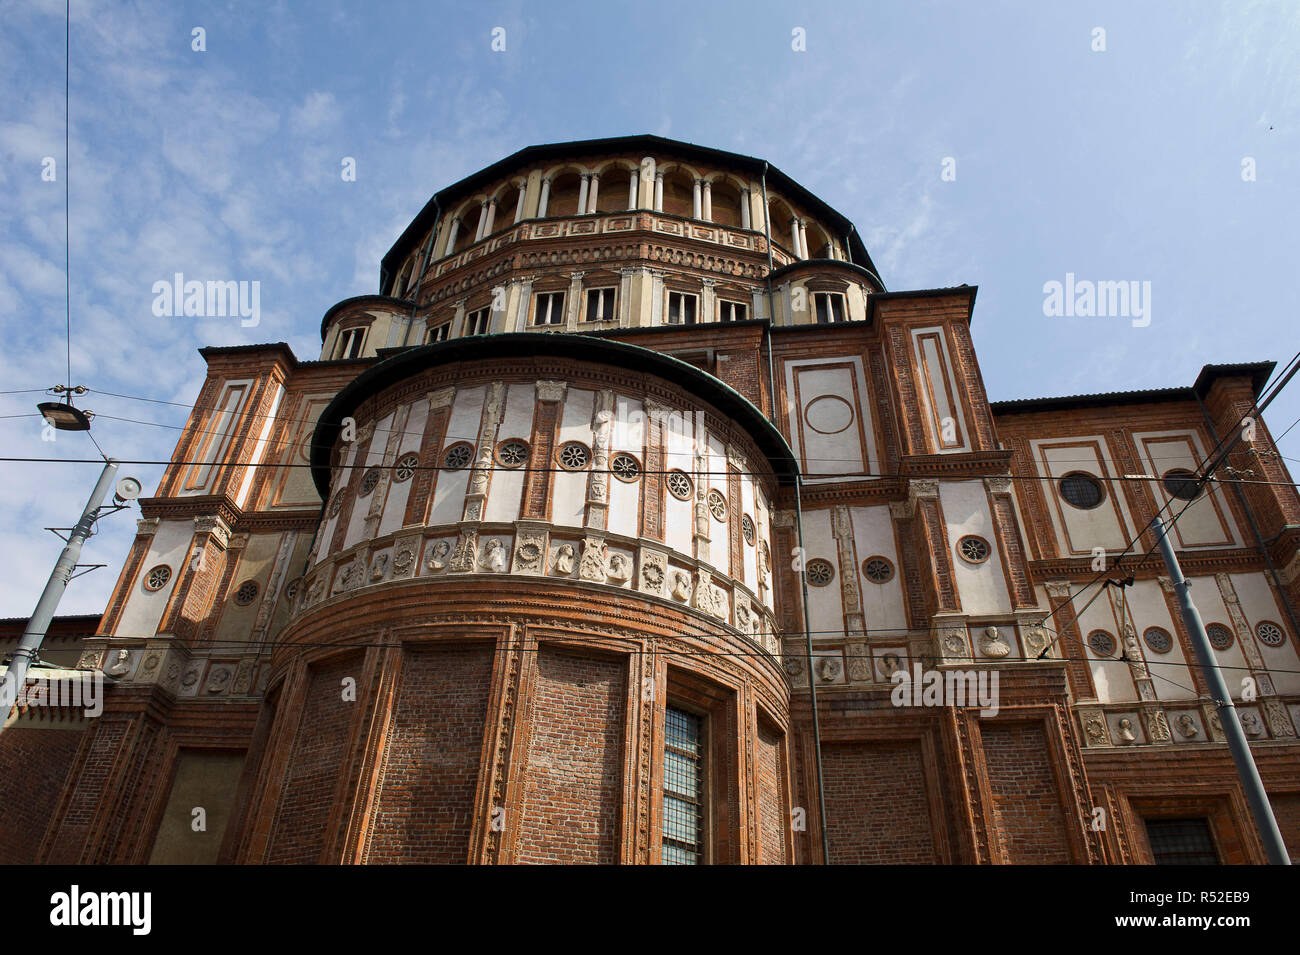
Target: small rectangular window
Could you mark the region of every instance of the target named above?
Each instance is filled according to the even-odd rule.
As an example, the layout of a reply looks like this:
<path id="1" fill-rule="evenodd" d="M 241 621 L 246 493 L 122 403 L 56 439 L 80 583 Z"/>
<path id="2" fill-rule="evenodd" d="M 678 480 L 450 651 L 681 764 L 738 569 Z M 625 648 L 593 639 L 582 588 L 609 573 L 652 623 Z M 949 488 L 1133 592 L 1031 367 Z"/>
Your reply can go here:
<path id="1" fill-rule="evenodd" d="M 842 322 L 846 321 L 843 296 L 837 293 L 814 292 L 815 319 L 816 323 L 825 324 L 835 322 Z"/>
<path id="2" fill-rule="evenodd" d="M 738 321 L 744 321 L 747 317 L 747 306 L 743 303 L 721 300 L 719 304 L 719 320 L 723 322 Z"/>
<path id="3" fill-rule="evenodd" d="M 366 329 L 363 327 L 344 329 L 340 335 L 336 358 L 343 359 L 360 357 L 363 347 Z"/>
<path id="4" fill-rule="evenodd" d="M 668 324 L 695 324 L 697 313 L 697 296 L 692 294 L 677 292 L 670 292 L 668 299 Z"/>
<path id="5" fill-rule="evenodd" d="M 426 337 L 426 343 L 435 343 L 447 340 L 450 336 L 451 322 L 447 321 L 429 328 Z"/>
<path id="6" fill-rule="evenodd" d="M 1220 865 L 1208 819 L 1203 817 L 1175 819 L 1144 819 L 1155 865 Z"/>
<path id="7" fill-rule="evenodd" d="M 561 292 L 549 292 L 536 295 L 534 322 L 535 326 L 552 325 L 559 325 L 564 323 L 564 310 L 565 294 Z"/>
<path id="8" fill-rule="evenodd" d="M 490 309 L 485 307 L 474 311 L 467 314 L 465 322 L 465 335 L 470 336 L 488 334 L 490 322 Z"/>
<path id="9" fill-rule="evenodd" d="M 587 297 L 586 320 L 590 322 L 614 319 L 615 290 L 613 287 L 587 290 Z"/>
<path id="10" fill-rule="evenodd" d="M 704 861 L 702 836 L 704 817 L 703 717 L 669 705 L 666 709 L 665 724 L 662 863 L 667 864 L 697 865 Z"/>

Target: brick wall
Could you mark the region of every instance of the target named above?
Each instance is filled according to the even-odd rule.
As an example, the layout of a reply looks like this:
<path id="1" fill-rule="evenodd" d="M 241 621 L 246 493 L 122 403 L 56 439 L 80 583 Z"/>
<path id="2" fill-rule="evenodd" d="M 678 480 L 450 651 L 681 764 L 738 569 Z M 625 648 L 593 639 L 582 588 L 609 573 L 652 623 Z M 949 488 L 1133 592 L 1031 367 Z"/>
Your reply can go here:
<path id="1" fill-rule="evenodd" d="M 1295 863 L 1300 863 L 1300 793 L 1293 792 L 1289 793 L 1269 793 L 1269 798 L 1278 826 L 1291 859 Z"/>
<path id="2" fill-rule="evenodd" d="M 30 864 L 36 860 L 36 855 L 60 796 L 70 767 L 83 737 L 81 732 L 13 726 L 0 737 L 0 864 Z"/>
<path id="3" fill-rule="evenodd" d="M 466 860 L 493 663 L 493 650 L 464 648 L 451 650 L 418 650 L 407 652 L 402 668 L 399 693 L 387 737 L 382 777 L 366 853 L 368 863 L 464 864 Z"/>
<path id="4" fill-rule="evenodd" d="M 360 678 L 361 655 L 351 654 L 310 668 L 308 687 L 278 811 L 271 834 L 267 862 L 308 864 L 317 862 L 328 834 L 327 824 L 344 755 L 349 726 L 359 702 L 347 702 L 342 699 L 342 679 L 347 676 Z"/>
<path id="5" fill-rule="evenodd" d="M 939 862 L 934 845 L 933 825 L 925 790 L 925 776 L 919 744 L 912 742 L 885 743 L 867 742 L 835 742 L 822 744 L 823 768 L 831 864 L 915 864 Z"/>
<path id="6" fill-rule="evenodd" d="M 758 793 L 758 820 L 760 851 L 760 863 L 765 864 L 785 864 L 787 860 L 785 846 L 786 811 L 783 798 L 784 761 L 781 757 L 782 734 L 761 719 L 758 724 L 757 743 Z"/>
<path id="7" fill-rule="evenodd" d="M 1071 861 L 1057 788 L 1049 761 L 1045 735 L 1041 726 L 1033 724 L 997 725 L 986 723 L 981 728 L 995 819 L 1006 854 L 1005 862 L 1016 864 L 1042 864 L 1067 863 Z"/>
<path id="8" fill-rule="evenodd" d="M 506 820 L 506 825 L 518 824 L 517 861 L 537 863 L 617 863 L 619 810 L 621 787 L 626 684 L 626 663 L 566 655 L 544 648 L 538 651 L 522 821 Z"/>

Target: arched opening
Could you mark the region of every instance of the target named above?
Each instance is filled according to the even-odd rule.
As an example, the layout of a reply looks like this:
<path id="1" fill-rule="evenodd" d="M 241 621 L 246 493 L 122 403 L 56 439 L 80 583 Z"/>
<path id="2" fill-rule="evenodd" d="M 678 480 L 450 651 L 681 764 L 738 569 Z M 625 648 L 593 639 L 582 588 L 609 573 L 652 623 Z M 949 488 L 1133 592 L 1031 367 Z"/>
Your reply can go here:
<path id="1" fill-rule="evenodd" d="M 742 226 L 741 201 L 741 194 L 739 189 L 729 181 L 723 180 L 718 180 L 711 183 L 711 203 L 712 221 L 720 225 L 738 228 Z"/>
<path id="2" fill-rule="evenodd" d="M 770 199 L 768 206 L 768 214 L 772 241 L 793 257 L 796 246 L 792 233 L 792 222 L 793 214 L 789 207 L 780 199 Z"/>
<path id="3" fill-rule="evenodd" d="M 596 211 L 601 213 L 627 211 L 629 207 L 629 188 L 631 171 L 619 166 L 609 166 L 600 172 Z"/>
<path id="4" fill-rule="evenodd" d="M 806 232 L 808 247 L 808 257 L 816 259 L 833 259 L 833 250 L 830 236 L 819 226 L 811 222 L 806 225 Z"/>
<path id="5" fill-rule="evenodd" d="M 577 172 L 566 171 L 553 178 L 551 183 L 546 217 L 556 217 L 573 216 L 579 214 L 578 203 L 581 186 L 581 178 Z"/>
<path id="6" fill-rule="evenodd" d="M 517 222 L 516 213 L 518 208 L 521 189 L 515 185 L 510 185 L 503 190 L 498 198 L 498 206 L 494 224 L 495 231 Z"/>
<path id="7" fill-rule="evenodd" d="M 667 173 L 664 178 L 662 212 L 689 218 L 693 215 L 693 198 L 694 180 L 686 171 L 679 168 Z"/>
<path id="8" fill-rule="evenodd" d="M 474 244 L 482 209 L 478 200 L 467 204 L 459 216 L 460 222 L 456 237 L 455 246 L 451 251 L 453 254 L 461 251 Z"/>

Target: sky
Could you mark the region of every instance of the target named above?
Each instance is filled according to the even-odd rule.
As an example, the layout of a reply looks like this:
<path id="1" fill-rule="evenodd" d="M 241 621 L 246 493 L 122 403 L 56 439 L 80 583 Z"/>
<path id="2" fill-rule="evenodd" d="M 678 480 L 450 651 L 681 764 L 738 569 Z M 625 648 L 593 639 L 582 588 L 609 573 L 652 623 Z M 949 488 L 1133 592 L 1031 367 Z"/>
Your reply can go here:
<path id="1" fill-rule="evenodd" d="M 300 359 L 318 358 L 320 317 L 337 300 L 378 291 L 379 259 L 435 191 L 529 144 L 650 133 L 766 159 L 854 221 L 889 290 L 979 285 L 972 333 L 991 400 L 1191 385 L 1205 363 L 1290 359 L 1300 345 L 1296 256 L 1300 241 L 1300 10 L 1298 2 L 948 3 L 703 3 L 175 2 L 71 3 L 70 159 L 64 164 L 65 4 L 0 1 L 0 393 L 0 456 L 55 459 L 48 463 L 0 463 L 0 617 L 29 615 L 63 544 L 43 527 L 73 524 L 100 472 L 88 437 L 65 432 L 46 442 L 33 404 L 67 377 L 65 275 L 71 278 L 71 380 L 93 389 L 79 403 L 97 413 L 93 434 L 107 453 L 122 459 L 167 460 L 206 373 L 199 346 L 287 341 Z M 153 284 L 184 276 L 260 283 L 260 320 L 155 316 Z M 108 565 L 70 583 L 60 613 L 102 612 L 134 535 L 136 510 L 105 516 L 81 560 Z M 1044 286 L 1075 281 L 1128 281 L 1150 290 L 1146 317 L 1046 315 Z M 1276 435 L 1300 417 L 1300 382 L 1285 390 L 1264 416 Z M 1300 426 L 1278 442 L 1293 469 L 1300 460 Z M 161 466 L 123 465 L 153 493 Z M 355 182 L 340 175 L 345 157 L 355 161 Z"/>

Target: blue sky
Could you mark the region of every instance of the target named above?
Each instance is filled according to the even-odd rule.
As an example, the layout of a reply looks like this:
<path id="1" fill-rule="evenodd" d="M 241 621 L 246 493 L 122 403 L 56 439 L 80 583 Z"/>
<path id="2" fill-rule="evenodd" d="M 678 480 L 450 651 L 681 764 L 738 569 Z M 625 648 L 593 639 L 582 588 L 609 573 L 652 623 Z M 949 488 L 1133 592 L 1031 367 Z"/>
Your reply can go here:
<path id="1" fill-rule="evenodd" d="M 198 346 L 286 340 L 301 359 L 318 357 L 320 316 L 337 300 L 377 290 L 379 258 L 434 191 L 528 144 L 648 132 L 766 158 L 855 221 L 890 290 L 978 284 L 973 334 L 991 399 L 1189 385 L 1206 362 L 1286 360 L 1300 347 L 1295 257 L 1300 244 L 1300 3 L 833 3 L 238 3 L 72 4 L 71 161 L 73 380 L 99 391 L 191 404 L 205 373 Z M 63 2 L 0 2 L 0 285 L 0 391 L 46 387 L 64 379 Z M 72 523 L 99 471 L 94 464 L 0 464 L 0 616 L 29 614 L 61 543 L 40 527 Z M 81 403 L 100 414 L 94 433 L 107 452 L 121 458 L 167 459 L 187 408 L 92 394 Z M 237 319 L 155 318 L 152 285 L 175 274 L 261 282 L 261 324 L 243 329 Z M 1151 325 L 1140 329 L 1124 318 L 1046 318 L 1042 285 L 1070 273 L 1081 279 L 1150 281 Z M 130 515 L 108 517 L 82 559 L 110 565 L 70 585 L 61 612 L 102 611 L 135 530 Z M 43 443 L 38 417 L 0 417 L 4 455 L 68 458 L 95 456 L 83 435 Z M 1300 416 L 1300 383 L 1283 392 L 1266 417 L 1276 433 Z M 0 395 L 0 415 L 26 415 L 39 395 Z M 1300 457 L 1300 426 L 1280 443 L 1293 468 Z M 152 492 L 162 468 L 130 465 Z M 44 156 L 58 160 L 59 182 L 41 181 Z M 341 180 L 342 157 L 356 158 L 357 182 Z M 206 52 L 191 50 L 192 28 L 206 30 Z M 493 28 L 505 28 L 506 51 L 491 50 Z M 1242 158 L 1254 158 L 1256 181 L 1242 181 Z M 945 157 L 956 160 L 956 181 L 940 179 Z M 1096 27 L 1105 30 L 1105 52 L 1092 51 Z M 791 49 L 794 29 L 804 30 L 806 50 Z"/>

